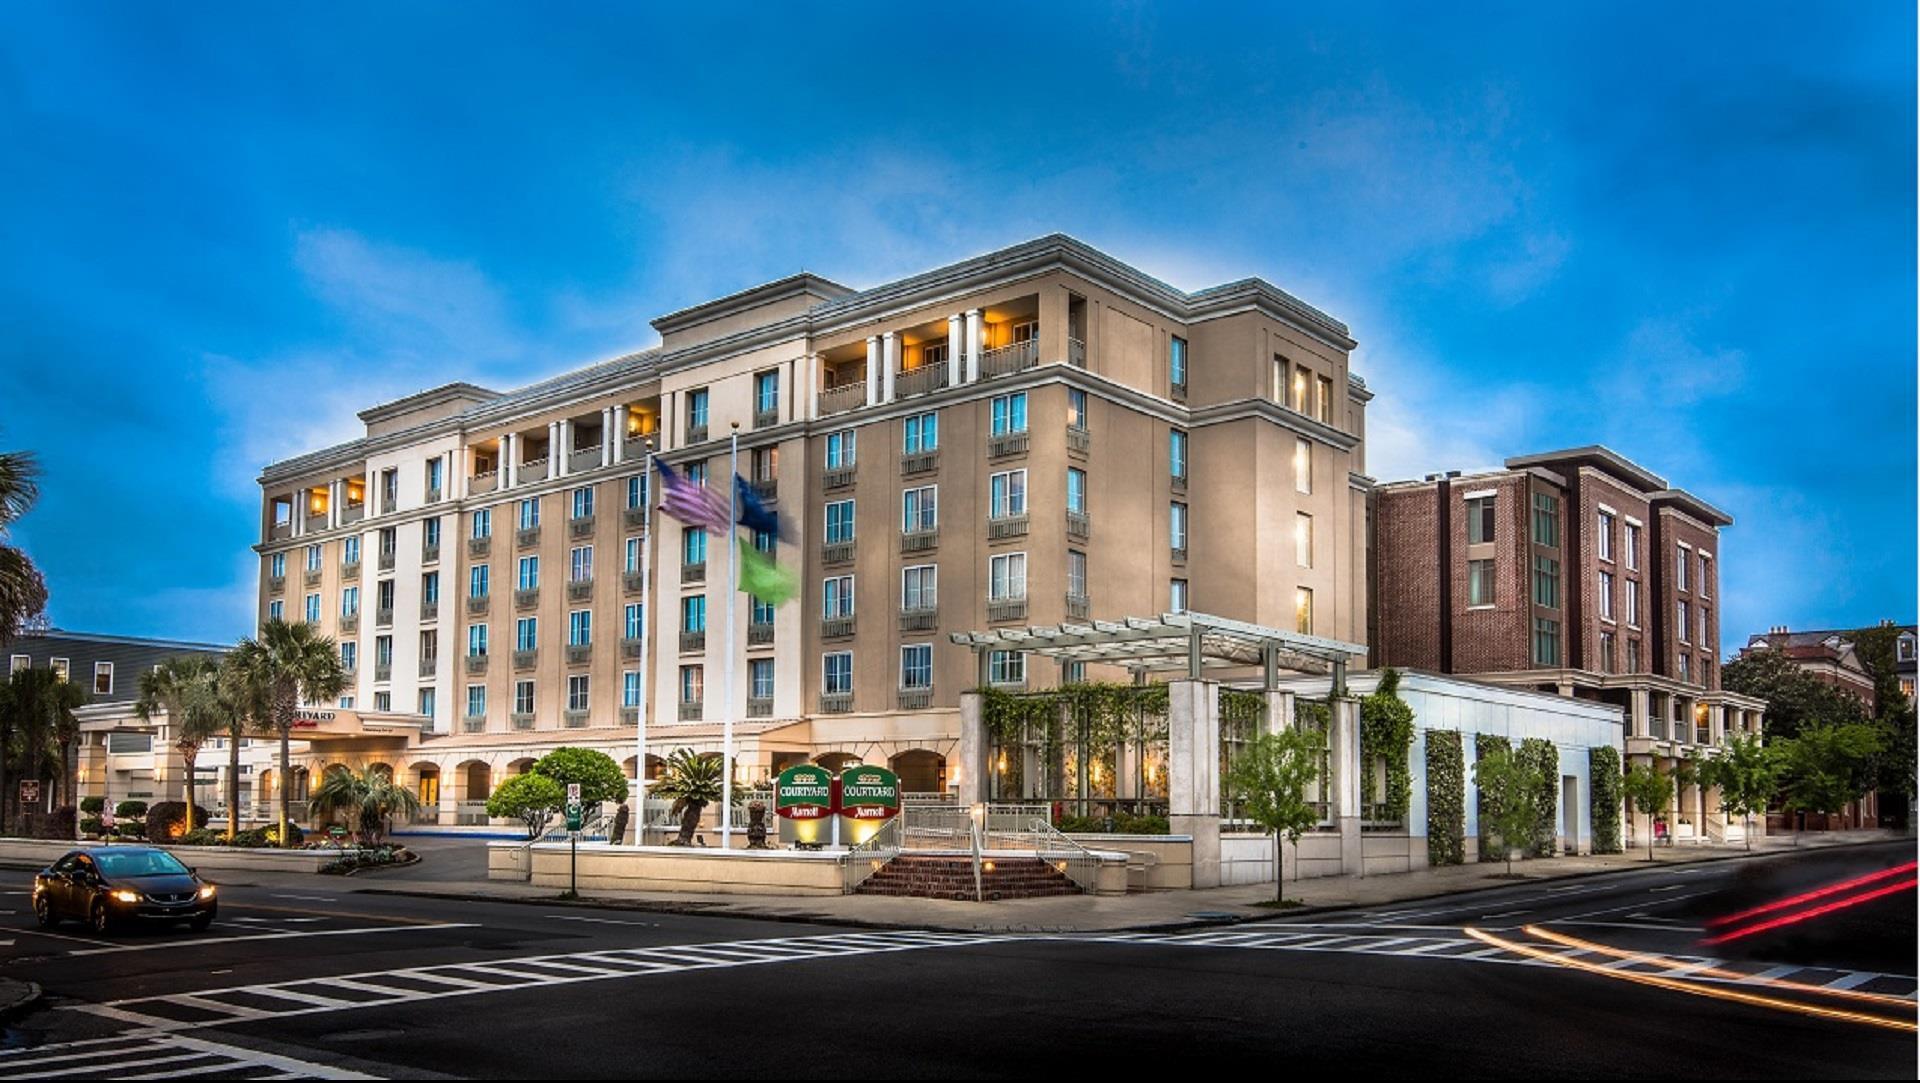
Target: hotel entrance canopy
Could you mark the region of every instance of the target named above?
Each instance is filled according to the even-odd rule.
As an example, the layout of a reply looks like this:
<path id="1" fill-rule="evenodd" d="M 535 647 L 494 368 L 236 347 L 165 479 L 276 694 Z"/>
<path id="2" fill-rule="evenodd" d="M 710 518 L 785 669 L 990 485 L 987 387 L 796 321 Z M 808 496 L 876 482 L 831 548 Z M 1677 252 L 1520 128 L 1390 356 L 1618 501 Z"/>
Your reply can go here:
<path id="1" fill-rule="evenodd" d="M 1349 660 L 1367 654 L 1362 645 L 1256 625 L 1207 614 L 1187 612 L 1148 618 L 1130 617 L 1120 621 L 1094 621 L 981 632 L 950 632 L 950 641 L 975 650 L 982 686 L 988 683 L 990 653 L 996 650 L 1015 650 L 1069 662 L 1125 667 L 1139 680 L 1152 673 L 1181 673 L 1190 679 L 1200 679 L 1206 669 L 1262 669 L 1267 687 L 1272 688 L 1281 670 L 1331 675 L 1342 685 Z"/>

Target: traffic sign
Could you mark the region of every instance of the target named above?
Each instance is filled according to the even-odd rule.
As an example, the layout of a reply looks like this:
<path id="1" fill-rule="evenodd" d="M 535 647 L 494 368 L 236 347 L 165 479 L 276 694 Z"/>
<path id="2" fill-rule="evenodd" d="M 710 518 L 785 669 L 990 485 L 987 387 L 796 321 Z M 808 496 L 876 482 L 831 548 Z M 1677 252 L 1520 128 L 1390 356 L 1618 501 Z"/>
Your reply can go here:
<path id="1" fill-rule="evenodd" d="M 580 783 L 569 783 L 567 787 L 566 795 L 568 804 L 573 805 L 577 805 L 581 803 L 582 797 L 582 788 Z"/>
<path id="2" fill-rule="evenodd" d="M 41 792 L 41 785 L 39 779 L 21 779 L 19 785 L 19 799 L 22 805 L 30 805 L 39 803 Z"/>
<path id="3" fill-rule="evenodd" d="M 576 832 L 582 829 L 584 817 L 583 808 L 576 800 L 567 804 L 564 811 L 567 830 Z"/>

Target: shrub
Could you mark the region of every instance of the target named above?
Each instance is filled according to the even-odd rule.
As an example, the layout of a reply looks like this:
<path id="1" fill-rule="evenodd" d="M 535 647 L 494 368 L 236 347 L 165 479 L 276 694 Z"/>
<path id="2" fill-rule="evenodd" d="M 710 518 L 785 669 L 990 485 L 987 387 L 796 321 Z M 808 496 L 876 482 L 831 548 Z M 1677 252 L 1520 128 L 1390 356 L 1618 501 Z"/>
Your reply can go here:
<path id="1" fill-rule="evenodd" d="M 1461 735 L 1458 731 L 1430 730 L 1427 735 L 1426 758 L 1429 863 L 1433 865 L 1459 865 L 1464 861 L 1464 801 L 1465 767 Z"/>
<path id="2" fill-rule="evenodd" d="M 54 809 L 44 817 L 38 819 L 35 825 L 35 837 L 49 839 L 73 840 L 76 836 L 77 820 L 77 810 L 72 805 L 63 805 Z"/>
<path id="3" fill-rule="evenodd" d="M 204 846 L 221 845 L 225 843 L 225 832 L 203 827 L 189 832 L 181 836 L 177 841 L 180 845 L 189 845 Z"/>
<path id="4" fill-rule="evenodd" d="M 172 840 L 184 835 L 192 830 L 206 825 L 208 818 L 207 810 L 197 804 L 192 806 L 190 820 L 188 808 L 184 802 L 163 801 L 154 804 L 147 809 L 146 826 L 146 836 L 149 840 L 160 842 Z"/>
<path id="5" fill-rule="evenodd" d="M 1361 701 L 1361 752 L 1363 764 L 1370 765 L 1377 760 L 1385 761 L 1384 819 L 1404 822 L 1410 806 L 1411 784 L 1409 752 L 1415 731 L 1413 709 L 1398 697 L 1399 673 L 1388 667 L 1383 674 L 1376 691 Z"/>
<path id="6" fill-rule="evenodd" d="M 549 778 L 560 784 L 563 795 L 568 784 L 580 784 L 582 805 L 591 805 L 602 802 L 616 802 L 627 798 L 629 783 L 621 766 L 605 753 L 597 750 L 568 747 L 560 747 L 547 754 L 531 767 L 532 772 Z"/>
<path id="7" fill-rule="evenodd" d="M 1532 797 L 1536 808 L 1535 835 L 1529 849 L 1532 855 L 1538 857 L 1554 857 L 1558 828 L 1557 817 L 1560 777 L 1558 748 L 1551 741 L 1541 738 L 1524 739 L 1518 754 L 1533 772 L 1536 788 Z"/>
<path id="8" fill-rule="evenodd" d="M 145 817 L 149 810 L 148 802 L 137 800 L 125 800 L 118 803 L 115 808 L 116 817 L 122 819 L 137 819 Z"/>
<path id="9" fill-rule="evenodd" d="M 1482 862 L 1496 862 L 1505 860 L 1505 855 L 1495 851 L 1494 840 L 1497 833 L 1491 829 L 1491 802 L 1488 794 L 1481 789 L 1476 778 L 1476 800 L 1479 846 L 1478 860 Z M 1474 739 L 1476 762 L 1500 751 L 1509 750 L 1510 744 L 1506 737 L 1488 734 L 1476 734 Z"/>
<path id="10" fill-rule="evenodd" d="M 81 818 L 80 825 L 80 830 L 83 835 L 92 836 L 99 836 L 103 830 L 103 821 L 97 816 Z"/>
<path id="11" fill-rule="evenodd" d="M 493 817 L 519 819 L 525 825 L 529 839 L 538 838 L 554 812 L 565 802 L 565 793 L 561 784 L 543 774 L 530 773 L 511 777 L 496 787 L 487 800 L 487 814 Z"/>
<path id="12" fill-rule="evenodd" d="M 1623 768 L 1618 751 L 1611 746 L 1598 746 L 1590 749 L 1589 758 L 1593 840 L 1592 849 L 1595 854 L 1621 853 L 1623 848 L 1621 816 L 1623 798 L 1622 785 Z"/>
<path id="13" fill-rule="evenodd" d="M 115 837 L 134 839 L 146 839 L 146 826 L 144 822 L 139 820 L 131 821 L 117 821 L 112 829 Z"/>
<path id="14" fill-rule="evenodd" d="M 410 863 L 414 856 L 403 847 L 388 845 L 365 847 L 347 851 L 339 858 L 323 866 L 320 871 L 327 874 L 342 874 L 356 869 Z"/>
<path id="15" fill-rule="evenodd" d="M 106 799 L 102 796 L 90 796 L 82 799 L 79 806 L 82 813 L 97 817 L 103 812 Z"/>

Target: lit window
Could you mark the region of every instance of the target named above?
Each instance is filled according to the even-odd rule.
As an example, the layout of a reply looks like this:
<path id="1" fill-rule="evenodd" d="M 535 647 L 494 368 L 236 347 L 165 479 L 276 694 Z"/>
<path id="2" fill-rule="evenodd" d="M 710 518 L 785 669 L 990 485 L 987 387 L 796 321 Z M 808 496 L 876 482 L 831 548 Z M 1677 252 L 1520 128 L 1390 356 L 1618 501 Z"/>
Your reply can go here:
<path id="1" fill-rule="evenodd" d="M 1311 634 L 1313 630 L 1313 595 L 1311 589 L 1299 586 L 1296 590 L 1295 605 L 1296 609 L 1296 631 L 1303 634 Z"/>
<path id="2" fill-rule="evenodd" d="M 1313 565 L 1313 521 L 1311 515 L 1297 512 L 1294 533 L 1297 567 L 1310 569 Z"/>
<path id="3" fill-rule="evenodd" d="M 1294 484 L 1296 493 L 1312 494 L 1312 445 L 1306 438 L 1296 437 L 1296 444 L 1293 459 Z"/>

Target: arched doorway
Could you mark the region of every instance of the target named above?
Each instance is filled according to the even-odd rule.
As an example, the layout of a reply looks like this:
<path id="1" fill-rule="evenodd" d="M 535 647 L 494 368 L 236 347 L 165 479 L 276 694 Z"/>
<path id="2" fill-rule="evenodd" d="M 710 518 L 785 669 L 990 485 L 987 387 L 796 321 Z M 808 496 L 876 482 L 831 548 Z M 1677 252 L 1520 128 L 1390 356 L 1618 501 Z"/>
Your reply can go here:
<path id="1" fill-rule="evenodd" d="M 914 749 L 899 753 L 890 759 L 889 768 L 899 777 L 899 788 L 902 793 L 944 793 L 946 789 L 946 761 L 941 754 L 926 749 Z"/>
<path id="2" fill-rule="evenodd" d="M 489 819 L 485 810 L 485 803 L 491 792 L 492 769 L 485 761 L 472 760 L 457 766 L 453 776 L 456 806 L 455 820 L 456 824 L 485 824 Z"/>
<path id="3" fill-rule="evenodd" d="M 815 763 L 836 774 L 849 767 L 861 765 L 864 761 L 861 757 L 856 754 L 843 752 L 829 752 L 815 758 Z"/>
<path id="4" fill-rule="evenodd" d="M 420 806 L 413 818 L 413 822 L 435 824 L 439 823 L 440 788 L 441 776 L 438 765 L 424 763 L 415 766 L 412 788 Z"/>
<path id="5" fill-rule="evenodd" d="M 510 762 L 506 769 L 506 774 L 510 776 L 522 775 L 531 772 L 536 760 L 529 757 L 524 757 Z"/>

